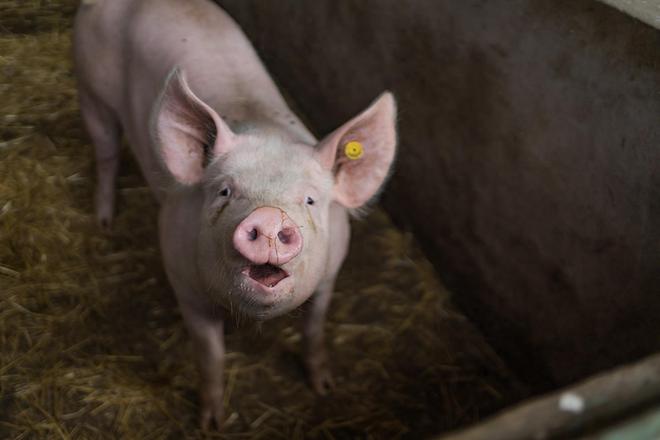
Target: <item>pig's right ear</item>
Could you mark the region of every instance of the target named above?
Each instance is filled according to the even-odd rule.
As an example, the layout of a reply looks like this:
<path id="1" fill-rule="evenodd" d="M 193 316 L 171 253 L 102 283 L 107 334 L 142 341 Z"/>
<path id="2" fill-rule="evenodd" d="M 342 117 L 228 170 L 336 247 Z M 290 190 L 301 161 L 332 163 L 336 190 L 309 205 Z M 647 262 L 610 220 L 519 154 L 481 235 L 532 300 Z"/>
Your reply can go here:
<path id="1" fill-rule="evenodd" d="M 183 73 L 179 68 L 174 68 L 167 78 L 166 84 L 152 115 L 152 131 L 156 146 L 165 165 L 178 182 L 189 185 L 195 184 L 201 180 L 205 165 L 214 157 L 230 151 L 235 143 L 235 135 L 218 114 L 194 94 L 189 87 Z"/>

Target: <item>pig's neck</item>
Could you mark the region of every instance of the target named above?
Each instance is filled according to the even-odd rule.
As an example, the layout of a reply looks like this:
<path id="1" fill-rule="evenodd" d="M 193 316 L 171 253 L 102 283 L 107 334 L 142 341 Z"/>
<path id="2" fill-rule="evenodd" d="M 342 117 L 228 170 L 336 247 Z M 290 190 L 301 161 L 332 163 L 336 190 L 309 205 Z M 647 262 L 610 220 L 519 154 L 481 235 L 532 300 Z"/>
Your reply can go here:
<path id="1" fill-rule="evenodd" d="M 191 294 L 185 297 L 186 292 L 176 288 L 176 286 L 190 286 L 193 290 L 202 291 L 202 287 L 199 282 L 198 271 L 198 243 L 202 220 L 203 194 L 200 185 L 190 187 L 181 187 L 177 190 L 169 192 L 162 202 L 159 217 L 159 231 L 162 254 L 170 281 L 175 288 L 176 295 L 183 294 L 184 298 L 179 298 L 179 301 L 196 298 Z"/>

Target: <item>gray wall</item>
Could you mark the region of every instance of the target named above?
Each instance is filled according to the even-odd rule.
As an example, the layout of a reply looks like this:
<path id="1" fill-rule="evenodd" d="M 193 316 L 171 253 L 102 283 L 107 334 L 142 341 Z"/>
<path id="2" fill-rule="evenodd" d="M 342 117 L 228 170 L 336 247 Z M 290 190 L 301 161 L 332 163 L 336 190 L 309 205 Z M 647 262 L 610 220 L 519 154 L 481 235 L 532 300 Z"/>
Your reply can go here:
<path id="1" fill-rule="evenodd" d="M 285 88 L 318 133 L 324 134 L 358 111 L 383 89 L 392 89 L 399 99 L 401 140 L 397 168 L 382 203 L 399 224 L 412 230 L 455 292 L 457 301 L 519 374 L 539 390 L 660 349 L 660 32 L 593 0 L 411 0 L 404 2 L 392 0 L 219 0 L 249 34 L 277 81 Z"/>

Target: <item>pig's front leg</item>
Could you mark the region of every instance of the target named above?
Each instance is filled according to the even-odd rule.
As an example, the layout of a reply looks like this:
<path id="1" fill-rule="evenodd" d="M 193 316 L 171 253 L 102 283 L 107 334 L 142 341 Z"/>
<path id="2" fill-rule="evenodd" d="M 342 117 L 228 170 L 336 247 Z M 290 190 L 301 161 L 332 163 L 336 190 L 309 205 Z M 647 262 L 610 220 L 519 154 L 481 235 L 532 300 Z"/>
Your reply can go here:
<path id="1" fill-rule="evenodd" d="M 303 341 L 304 359 L 308 378 L 315 391 L 320 395 L 324 395 L 334 387 L 334 384 L 328 360 L 324 337 L 324 326 L 328 307 L 330 302 L 334 287 L 334 278 L 333 280 L 322 282 L 316 291 L 312 299 L 311 305 L 306 311 L 304 318 Z"/>
<path id="2" fill-rule="evenodd" d="M 199 312 L 191 307 L 180 305 L 181 310 L 188 330 L 192 337 L 195 346 L 200 378 L 200 389 L 201 413 L 200 422 L 203 430 L 208 431 L 213 422 L 218 430 L 222 425 L 224 410 L 223 406 L 224 398 L 224 390 L 223 377 L 225 350 L 224 345 L 224 322 L 222 317 L 209 316 L 206 312 Z"/>

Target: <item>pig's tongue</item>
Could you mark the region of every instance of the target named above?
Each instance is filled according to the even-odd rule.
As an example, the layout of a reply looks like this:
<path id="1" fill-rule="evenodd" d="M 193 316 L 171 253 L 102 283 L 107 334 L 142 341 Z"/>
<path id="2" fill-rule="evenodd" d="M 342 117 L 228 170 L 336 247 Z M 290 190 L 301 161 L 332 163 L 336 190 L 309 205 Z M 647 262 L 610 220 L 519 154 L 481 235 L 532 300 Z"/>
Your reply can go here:
<path id="1" fill-rule="evenodd" d="M 264 264 L 262 265 L 253 265 L 249 267 L 248 274 L 250 278 L 268 287 L 273 287 L 279 283 L 280 281 L 288 276 L 286 272 L 278 267 L 270 264 Z"/>

